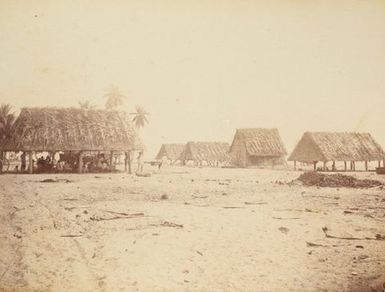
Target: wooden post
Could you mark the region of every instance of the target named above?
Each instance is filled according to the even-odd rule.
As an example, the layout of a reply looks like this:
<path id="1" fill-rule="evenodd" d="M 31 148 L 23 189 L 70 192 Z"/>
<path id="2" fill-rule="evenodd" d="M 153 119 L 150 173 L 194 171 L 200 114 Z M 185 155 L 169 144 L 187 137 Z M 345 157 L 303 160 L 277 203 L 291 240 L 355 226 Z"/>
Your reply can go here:
<path id="1" fill-rule="evenodd" d="M 347 169 L 347 163 L 348 162 L 344 161 L 344 170 L 346 173 Z"/>
<path id="2" fill-rule="evenodd" d="M 125 153 L 124 164 L 124 171 L 127 172 L 128 160 L 127 158 L 128 156 L 127 152 L 125 150 L 124 155 Z"/>
<path id="3" fill-rule="evenodd" d="M 111 151 L 110 154 L 110 170 L 112 173 L 113 169 L 113 153 L 115 152 Z"/>
<path id="4" fill-rule="evenodd" d="M 327 169 L 327 163 L 325 160 L 323 163 L 323 171 L 326 171 Z"/>
<path id="5" fill-rule="evenodd" d="M 127 152 L 128 164 L 128 173 L 131 174 L 132 174 L 132 169 L 131 156 L 131 152 L 129 151 Z"/>
<path id="6" fill-rule="evenodd" d="M 31 151 L 28 152 L 29 156 L 29 167 L 28 165 L 29 173 L 32 174 L 33 172 L 33 152 Z"/>
<path id="7" fill-rule="evenodd" d="M 381 167 L 381 161 L 379 159 L 378 163 L 378 167 Z"/>
<path id="8" fill-rule="evenodd" d="M 368 171 L 368 161 L 365 161 L 365 171 Z"/>
<path id="9" fill-rule="evenodd" d="M 3 153 L 4 152 L 0 151 L 0 174 L 2 174 L 3 170 L 3 166 L 4 162 Z"/>
<path id="10" fill-rule="evenodd" d="M 317 161 L 314 161 L 314 171 L 318 170 L 317 169 Z"/>
<path id="11" fill-rule="evenodd" d="M 78 161 L 78 173 L 82 173 L 83 169 L 83 152 L 81 151 L 79 152 Z"/>
<path id="12" fill-rule="evenodd" d="M 295 159 L 294 162 L 294 170 L 297 170 L 296 163 Z"/>

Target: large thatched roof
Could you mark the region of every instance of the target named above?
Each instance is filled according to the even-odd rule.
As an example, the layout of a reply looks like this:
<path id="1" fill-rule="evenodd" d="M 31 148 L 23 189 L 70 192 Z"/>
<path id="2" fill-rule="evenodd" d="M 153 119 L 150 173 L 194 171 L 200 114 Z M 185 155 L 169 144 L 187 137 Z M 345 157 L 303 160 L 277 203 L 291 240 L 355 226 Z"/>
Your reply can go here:
<path id="1" fill-rule="evenodd" d="M 228 152 L 229 150 L 229 144 L 220 142 L 188 142 L 185 147 L 180 157 L 180 160 L 185 161 L 189 160 L 200 161 L 214 162 L 216 161 L 221 162 L 225 162 L 229 160 Z"/>
<path id="2" fill-rule="evenodd" d="M 163 144 L 160 149 L 156 157 L 157 160 L 161 160 L 163 157 L 167 157 L 167 159 L 174 161 L 179 159 L 182 152 L 183 152 L 185 145 L 186 144 Z"/>
<path id="3" fill-rule="evenodd" d="M 233 142 L 229 151 L 232 152 L 235 144 L 238 145 L 243 145 L 246 149 L 247 154 L 251 156 L 268 157 L 281 156 L 286 155 L 286 151 L 283 143 L 279 134 L 278 129 L 254 128 L 243 128 L 236 131 Z"/>
<path id="4" fill-rule="evenodd" d="M 8 140 L 1 144 L 1 149 L 8 151 L 51 151 L 108 150 L 121 151 L 136 150 L 142 150 L 143 146 L 132 123 L 131 123 L 127 114 L 119 112 L 100 110 L 85 110 L 74 108 L 23 108 L 12 129 L 12 137 Z"/>
<path id="5" fill-rule="evenodd" d="M 337 133 L 333 132 L 306 132 L 304 134 L 292 153 L 289 158 L 290 161 L 312 162 L 317 161 L 368 161 L 381 160 L 385 158 L 385 154 L 382 148 L 373 138 L 369 133 L 353 133 L 341 132 Z"/>

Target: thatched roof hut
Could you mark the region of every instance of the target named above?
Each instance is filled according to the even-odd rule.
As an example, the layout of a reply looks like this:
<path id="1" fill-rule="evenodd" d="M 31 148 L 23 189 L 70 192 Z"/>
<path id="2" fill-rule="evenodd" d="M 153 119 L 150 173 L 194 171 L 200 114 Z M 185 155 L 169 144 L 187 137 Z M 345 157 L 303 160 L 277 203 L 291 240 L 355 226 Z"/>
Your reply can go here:
<path id="1" fill-rule="evenodd" d="M 241 167 L 258 166 L 262 167 L 269 166 L 275 167 L 276 166 L 286 166 L 286 162 L 284 158 L 286 151 L 278 131 L 277 129 L 255 128 L 244 128 L 242 129 L 237 129 L 230 150 L 233 164 Z"/>
<path id="2" fill-rule="evenodd" d="M 180 156 L 180 160 L 184 162 L 192 161 L 196 164 L 201 165 L 205 163 L 211 166 L 217 166 L 229 162 L 229 157 L 228 153 L 229 149 L 229 144 L 221 142 L 188 142 L 185 146 L 183 151 Z"/>
<path id="3" fill-rule="evenodd" d="M 104 110 L 85 110 L 74 108 L 23 108 L 12 129 L 12 137 L 0 145 L 0 149 L 4 151 L 115 151 L 143 150 L 143 144 L 138 136 L 134 127 L 130 121 L 128 115 L 124 113 Z"/>
<path id="4" fill-rule="evenodd" d="M 165 157 L 172 162 L 179 160 L 182 152 L 183 152 L 185 145 L 186 144 L 162 144 L 162 145 L 155 159 L 157 160 L 161 160 Z"/>
<path id="5" fill-rule="evenodd" d="M 373 138 L 369 133 L 329 132 L 306 132 L 296 146 L 288 160 L 310 163 L 315 163 L 319 161 L 327 162 L 330 161 L 349 161 L 353 162 L 358 161 L 380 161 L 385 158 L 385 154 L 382 148 Z"/>

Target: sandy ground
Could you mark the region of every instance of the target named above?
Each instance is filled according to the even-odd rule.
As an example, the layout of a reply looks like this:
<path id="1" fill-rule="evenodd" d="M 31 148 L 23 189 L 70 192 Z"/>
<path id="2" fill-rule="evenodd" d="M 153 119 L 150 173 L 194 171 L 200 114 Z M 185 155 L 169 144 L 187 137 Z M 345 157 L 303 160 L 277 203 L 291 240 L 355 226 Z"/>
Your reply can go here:
<path id="1" fill-rule="evenodd" d="M 301 172 L 245 169 L 216 169 L 168 168 L 147 178 L 120 174 L 48 175 L 0 175 L 0 289 L 12 291 L 269 291 L 382 291 L 381 287 L 385 280 L 385 240 L 353 240 L 326 238 L 321 228 L 326 226 L 331 235 L 340 237 L 375 238 L 375 234 L 385 234 L 385 191 L 381 189 L 341 189 L 308 187 L 286 184 L 298 176 Z M 385 180 L 373 173 L 357 173 L 358 176 Z M 42 183 L 45 178 L 62 179 L 54 183 Z"/>

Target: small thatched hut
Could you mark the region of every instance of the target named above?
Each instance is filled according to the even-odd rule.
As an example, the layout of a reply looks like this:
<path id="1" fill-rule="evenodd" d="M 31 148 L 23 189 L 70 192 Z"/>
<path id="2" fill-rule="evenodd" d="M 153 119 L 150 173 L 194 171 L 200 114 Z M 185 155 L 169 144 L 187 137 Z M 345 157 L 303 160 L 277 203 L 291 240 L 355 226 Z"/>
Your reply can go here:
<path id="1" fill-rule="evenodd" d="M 165 159 L 168 160 L 171 165 L 176 163 L 179 161 L 181 154 L 184 150 L 185 144 L 163 144 L 160 149 L 155 159 L 157 160 L 161 160 Z"/>
<path id="2" fill-rule="evenodd" d="M 232 163 L 237 166 L 242 167 L 286 167 L 287 165 L 285 159 L 286 151 L 277 129 L 253 128 L 245 128 L 241 129 L 237 129 L 230 150 L 230 154 L 232 158 Z"/>
<path id="3" fill-rule="evenodd" d="M 0 146 L 0 151 L 21 151 L 29 153 L 29 171 L 32 172 L 32 156 L 33 152 L 47 152 L 54 153 L 60 151 L 76 153 L 79 157 L 78 170 L 82 171 L 82 153 L 92 151 L 106 151 L 111 152 L 111 158 L 113 152 L 124 152 L 126 156 L 125 168 L 131 169 L 130 159 L 129 156 L 131 151 L 143 151 L 143 145 L 126 113 L 102 110 L 85 110 L 74 108 L 23 108 L 12 129 L 12 137 L 4 142 Z"/>
<path id="4" fill-rule="evenodd" d="M 212 166 L 221 166 L 229 163 L 229 155 L 228 157 L 229 144 L 221 142 L 188 142 L 185 146 L 183 151 L 180 156 L 180 160 L 185 164 L 192 163 L 196 166 L 201 166 L 205 165 Z"/>
<path id="5" fill-rule="evenodd" d="M 329 132 L 305 132 L 293 151 L 288 160 L 290 161 L 294 161 L 294 167 L 296 167 L 296 162 L 313 163 L 314 165 L 314 170 L 317 170 L 317 162 L 324 162 L 322 169 L 326 171 L 328 162 L 333 162 L 332 169 L 336 171 L 335 162 L 344 162 L 344 170 L 347 171 L 347 162 L 350 161 L 350 170 L 355 170 L 355 162 L 365 162 L 365 170 L 368 170 L 368 162 L 377 160 L 380 166 L 380 161 L 385 159 L 385 154 L 382 148 L 373 138 L 369 133 Z"/>

